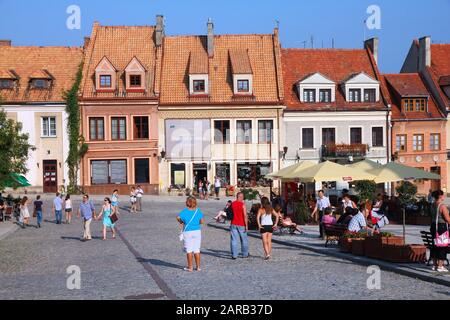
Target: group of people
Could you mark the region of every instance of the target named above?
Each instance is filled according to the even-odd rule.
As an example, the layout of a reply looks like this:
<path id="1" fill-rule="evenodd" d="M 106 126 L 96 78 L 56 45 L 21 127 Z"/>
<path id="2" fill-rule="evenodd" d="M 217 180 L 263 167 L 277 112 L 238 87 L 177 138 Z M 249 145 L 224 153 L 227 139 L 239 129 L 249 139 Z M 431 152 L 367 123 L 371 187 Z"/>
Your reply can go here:
<path id="1" fill-rule="evenodd" d="M 220 190 L 222 186 L 222 182 L 220 178 L 216 176 L 215 175 L 213 184 L 207 179 L 199 179 L 195 178 L 194 185 L 196 186 L 196 190 L 198 193 L 200 199 L 203 200 L 209 200 L 209 197 L 212 192 L 212 187 L 214 188 L 214 192 L 215 196 L 216 199 L 220 199 Z"/>
<path id="2" fill-rule="evenodd" d="M 144 194 L 144 192 L 141 186 L 137 185 L 136 187 L 131 187 L 130 194 L 130 199 L 131 207 L 130 212 L 133 213 L 137 213 L 142 211 L 142 198 Z M 118 204 L 118 195 L 117 193 L 117 198 L 114 197 L 114 194 L 112 199 L 114 204 L 116 201 Z"/>

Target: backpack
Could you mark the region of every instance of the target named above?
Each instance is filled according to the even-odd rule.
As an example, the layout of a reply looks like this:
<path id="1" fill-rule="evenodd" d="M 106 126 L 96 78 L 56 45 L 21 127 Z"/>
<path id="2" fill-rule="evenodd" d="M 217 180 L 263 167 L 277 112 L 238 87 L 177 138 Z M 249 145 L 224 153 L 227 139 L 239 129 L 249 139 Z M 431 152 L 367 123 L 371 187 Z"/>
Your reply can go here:
<path id="1" fill-rule="evenodd" d="M 229 221 L 233 220 L 234 216 L 233 210 L 231 204 L 226 210 L 226 212 L 227 220 L 231 220 Z"/>

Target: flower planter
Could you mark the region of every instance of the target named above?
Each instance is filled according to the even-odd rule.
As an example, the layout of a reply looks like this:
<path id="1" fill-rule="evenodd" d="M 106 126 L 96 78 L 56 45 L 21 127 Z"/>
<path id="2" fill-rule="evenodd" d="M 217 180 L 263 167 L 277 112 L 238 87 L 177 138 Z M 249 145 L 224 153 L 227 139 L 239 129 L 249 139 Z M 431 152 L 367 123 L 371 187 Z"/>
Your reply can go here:
<path id="1" fill-rule="evenodd" d="M 387 245 L 383 246 L 382 253 L 382 259 L 390 262 L 399 263 L 405 263 L 422 262 L 426 260 L 426 247 L 422 245 Z"/>
<path id="2" fill-rule="evenodd" d="M 364 256 L 365 252 L 365 239 L 352 239 L 351 245 L 352 243 L 351 250 L 352 254 L 355 255 L 360 256 Z"/>
<path id="3" fill-rule="evenodd" d="M 343 252 L 348 253 L 352 252 L 352 240 L 354 239 L 348 238 L 342 238 L 340 241 L 339 248 L 340 246 L 340 252 Z"/>
<path id="4" fill-rule="evenodd" d="M 413 245 L 407 245 L 405 249 L 405 258 L 410 262 L 425 262 L 426 260 L 426 247 L 423 245 L 415 244 L 411 244 Z"/>
<path id="5" fill-rule="evenodd" d="M 382 254 L 383 246 L 388 245 L 403 245 L 404 241 L 403 237 L 397 236 L 386 237 L 376 236 L 376 235 L 371 237 L 367 237 L 365 243 L 364 241 L 364 245 L 365 255 L 368 257 L 377 259 L 381 259 Z"/>

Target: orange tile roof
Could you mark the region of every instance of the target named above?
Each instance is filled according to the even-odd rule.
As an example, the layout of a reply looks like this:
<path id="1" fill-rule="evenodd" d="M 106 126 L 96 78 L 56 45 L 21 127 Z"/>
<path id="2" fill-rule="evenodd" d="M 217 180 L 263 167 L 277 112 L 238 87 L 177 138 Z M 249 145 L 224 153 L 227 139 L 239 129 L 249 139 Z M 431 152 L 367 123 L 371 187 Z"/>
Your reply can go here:
<path id="1" fill-rule="evenodd" d="M 81 48 L 69 47 L 46 47 L 24 46 L 0 46 L 0 69 L 3 75 L 9 74 L 13 76 L 16 74 L 19 78 L 14 89 L 6 89 L 0 90 L 0 95 L 4 101 L 8 103 L 21 102 L 63 102 L 63 92 L 70 89 L 74 82 L 78 68 L 82 60 L 83 53 Z M 50 89 L 29 89 L 29 79 L 39 73 L 42 77 L 45 72 L 45 78 L 50 78 L 50 74 L 54 79 Z"/>
<path id="2" fill-rule="evenodd" d="M 46 70 L 40 69 L 42 70 L 36 70 L 28 77 L 31 79 L 52 79 L 52 77 Z"/>
<path id="3" fill-rule="evenodd" d="M 444 81 L 440 83 L 441 79 L 443 80 L 447 79 L 450 75 L 450 44 L 431 44 L 431 66 L 430 68 L 433 80 L 438 88 Z M 450 99 L 441 89 L 441 96 L 446 102 L 450 109 Z"/>
<path id="4" fill-rule="evenodd" d="M 419 73 L 403 73 L 401 74 L 389 74 L 383 75 L 384 80 L 388 89 L 390 102 L 392 107 L 392 120 L 408 119 L 409 120 L 434 119 L 441 119 L 445 118 L 438 107 L 432 95 L 421 77 Z M 428 96 L 428 112 L 411 112 L 403 113 L 401 107 L 401 97 L 412 97 L 414 96 Z"/>
<path id="5" fill-rule="evenodd" d="M 252 69 L 250 61 L 248 56 L 248 52 L 245 50 L 229 50 L 229 51 L 231 66 L 233 74 L 252 74 Z"/>
<path id="6" fill-rule="evenodd" d="M 124 71 L 134 56 L 140 61 L 147 71 L 146 93 L 127 93 L 126 97 L 131 98 L 156 98 L 156 93 L 155 89 L 157 84 L 159 71 L 157 59 L 161 59 L 161 50 L 155 46 L 154 39 L 155 26 L 101 26 L 95 22 L 85 56 L 85 62 L 83 72 L 83 84 L 81 87 L 81 94 L 83 99 L 96 98 L 94 99 L 109 98 L 123 98 L 122 92 L 125 92 Z M 100 93 L 95 91 L 95 70 L 98 64 L 105 56 L 117 70 L 118 84 L 117 93 L 113 92 L 104 92 Z"/>
<path id="7" fill-rule="evenodd" d="M 16 79 L 17 77 L 9 70 L 0 70 L 0 79 Z"/>
<path id="8" fill-rule="evenodd" d="M 214 56 L 208 59 L 206 48 L 206 36 L 169 36 L 164 39 L 164 57 L 162 71 L 160 103 L 162 105 L 223 104 L 280 104 L 282 95 L 282 84 L 280 80 L 281 67 L 277 62 L 276 55 L 277 37 L 273 35 L 215 35 L 214 40 Z M 209 86 L 209 95 L 200 97 L 189 96 L 189 61 L 191 53 L 195 53 L 197 57 L 207 57 L 208 62 Z M 248 62 L 240 56 L 234 67 L 239 71 L 249 71 L 250 64 L 253 76 L 253 96 L 235 96 L 233 91 L 232 74 L 232 66 L 230 60 L 230 52 L 247 52 Z"/>
<path id="9" fill-rule="evenodd" d="M 202 50 L 194 50 L 190 52 L 189 61 L 189 74 L 208 74 L 208 57 L 206 51 Z"/>
<path id="10" fill-rule="evenodd" d="M 384 110 L 385 108 L 382 97 L 384 97 L 384 87 L 380 80 L 379 72 L 371 55 L 366 49 L 282 49 L 282 60 L 284 83 L 286 111 L 335 111 L 358 110 Z M 329 103 L 305 103 L 301 102 L 298 96 L 296 85 L 299 81 L 315 73 L 319 73 L 331 80 L 337 85 L 335 102 Z M 346 101 L 345 97 L 340 84 L 354 75 L 363 72 L 374 79 L 380 81 L 380 101 L 373 103 L 350 103 Z"/>

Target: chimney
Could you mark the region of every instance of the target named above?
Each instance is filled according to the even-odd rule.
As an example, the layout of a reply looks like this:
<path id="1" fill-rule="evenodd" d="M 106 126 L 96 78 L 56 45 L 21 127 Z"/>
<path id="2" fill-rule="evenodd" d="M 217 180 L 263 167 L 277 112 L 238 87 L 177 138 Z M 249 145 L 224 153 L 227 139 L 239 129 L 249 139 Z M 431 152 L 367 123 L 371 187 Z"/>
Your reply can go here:
<path id="1" fill-rule="evenodd" d="M 0 40 L 0 47 L 10 47 L 12 45 L 12 41 L 10 40 Z"/>
<path id="2" fill-rule="evenodd" d="M 369 39 L 364 42 L 366 48 L 367 47 L 372 53 L 375 61 L 378 65 L 378 55 L 379 39 L 378 37 L 374 37 Z"/>
<path id="3" fill-rule="evenodd" d="M 211 18 L 208 19 L 207 28 L 207 45 L 208 57 L 211 58 L 214 56 L 214 25 L 211 19 Z"/>
<path id="4" fill-rule="evenodd" d="M 163 39 L 165 35 L 164 16 L 162 15 L 157 15 L 156 18 L 155 40 L 155 45 L 158 47 L 162 45 Z"/>
<path id="5" fill-rule="evenodd" d="M 83 49 L 87 49 L 87 48 L 89 45 L 90 41 L 90 37 L 84 37 L 84 40 Z"/>
<path id="6" fill-rule="evenodd" d="M 428 36 L 419 39 L 419 62 L 418 60 L 419 66 L 419 71 L 423 71 L 426 67 L 430 67 L 431 65 L 431 38 Z"/>

